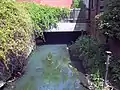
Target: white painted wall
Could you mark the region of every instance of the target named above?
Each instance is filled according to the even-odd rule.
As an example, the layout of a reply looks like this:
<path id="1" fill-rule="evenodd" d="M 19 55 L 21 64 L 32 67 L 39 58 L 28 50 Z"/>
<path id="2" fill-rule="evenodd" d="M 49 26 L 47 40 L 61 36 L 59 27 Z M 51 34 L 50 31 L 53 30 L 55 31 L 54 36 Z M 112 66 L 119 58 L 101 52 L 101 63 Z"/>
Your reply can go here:
<path id="1" fill-rule="evenodd" d="M 45 32 L 65 32 L 78 31 L 84 30 L 85 32 L 86 28 L 86 23 L 77 23 L 77 28 L 79 29 L 75 29 L 76 23 L 57 23 L 57 28 L 54 28 L 49 30 L 45 30 Z"/>

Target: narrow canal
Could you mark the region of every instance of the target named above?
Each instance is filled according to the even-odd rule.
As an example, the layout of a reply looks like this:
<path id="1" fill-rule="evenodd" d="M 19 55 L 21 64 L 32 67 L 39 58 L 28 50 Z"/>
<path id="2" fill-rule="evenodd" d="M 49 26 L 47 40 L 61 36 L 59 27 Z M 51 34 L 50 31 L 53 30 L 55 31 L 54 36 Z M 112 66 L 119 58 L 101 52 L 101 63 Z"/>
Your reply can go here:
<path id="1" fill-rule="evenodd" d="M 71 63 L 69 53 L 66 47 L 68 46 L 65 44 L 60 44 L 58 45 L 47 45 L 37 46 L 35 50 L 31 53 L 30 57 L 28 58 L 29 60 L 25 74 L 20 78 L 16 81 L 14 82 L 16 83 L 13 89 L 10 90 L 87 90 L 81 86 L 83 85 L 80 85 L 80 77 L 79 73 L 76 68 L 73 67 L 69 64 Z"/>

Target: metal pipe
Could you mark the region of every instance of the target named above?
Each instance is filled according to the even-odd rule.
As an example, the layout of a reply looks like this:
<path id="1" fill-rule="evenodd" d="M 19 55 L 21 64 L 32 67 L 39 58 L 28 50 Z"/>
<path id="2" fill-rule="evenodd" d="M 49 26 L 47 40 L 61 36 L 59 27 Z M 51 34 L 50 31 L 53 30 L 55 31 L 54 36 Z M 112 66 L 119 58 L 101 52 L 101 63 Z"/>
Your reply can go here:
<path id="1" fill-rule="evenodd" d="M 107 82 L 108 84 L 107 80 L 109 68 L 110 61 L 111 55 L 112 52 L 110 51 L 106 51 L 107 55 L 107 60 L 105 64 L 106 64 L 106 68 L 105 77 L 104 83 L 104 87 L 107 86 Z"/>

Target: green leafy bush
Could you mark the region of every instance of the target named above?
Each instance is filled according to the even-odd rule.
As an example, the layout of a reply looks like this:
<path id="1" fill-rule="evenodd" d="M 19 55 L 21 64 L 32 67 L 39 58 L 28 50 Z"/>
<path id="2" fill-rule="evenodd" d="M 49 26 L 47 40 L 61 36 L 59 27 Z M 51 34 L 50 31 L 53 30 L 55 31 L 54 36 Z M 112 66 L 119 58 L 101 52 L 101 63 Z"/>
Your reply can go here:
<path id="1" fill-rule="evenodd" d="M 83 37 L 78 38 L 75 43 L 70 46 L 70 49 L 74 51 L 74 53 L 78 55 L 79 58 L 84 57 L 84 60 L 87 65 L 86 68 L 93 68 L 98 67 L 98 65 L 101 60 L 104 61 L 105 57 L 103 56 L 105 56 L 103 52 L 105 51 L 101 48 L 103 46 L 99 44 L 99 43 L 95 38 L 87 36 L 83 36 Z"/>
<path id="2" fill-rule="evenodd" d="M 105 62 L 107 58 L 104 51 L 105 50 L 105 46 L 100 44 L 99 43 L 97 40 L 92 37 L 87 36 L 83 36 L 83 37 L 78 38 L 75 43 L 73 43 L 70 47 L 70 51 L 72 52 L 73 56 L 78 58 L 78 59 L 83 61 L 83 65 L 86 71 L 86 73 L 87 73 L 91 76 L 91 80 L 95 85 L 95 90 L 102 90 L 103 78 L 104 80 L 105 72 Z M 120 84 L 120 58 L 118 57 L 112 56 L 112 58 L 110 60 L 109 70 L 108 74 L 108 78 L 110 82 L 111 83 L 118 88 L 120 88 L 119 82 Z"/>
<path id="3" fill-rule="evenodd" d="M 26 3 L 22 3 L 24 7 L 25 8 L 26 8 L 30 15 L 30 16 L 32 19 L 34 23 L 36 29 L 42 30 L 49 29 L 49 26 L 54 25 L 59 21 L 60 21 L 61 18 L 67 16 L 67 15 L 69 12 L 69 10 L 65 8 L 59 8 L 55 7 L 45 6 L 35 3 L 31 3 L 25 2 Z"/>
<path id="4" fill-rule="evenodd" d="M 120 89 L 120 58 L 118 57 L 114 57 L 116 56 L 112 57 L 111 61 L 110 59 L 109 72 L 109 78 L 113 85 L 118 86 L 116 87 Z"/>
<path id="5" fill-rule="evenodd" d="M 12 74 L 17 74 L 17 73 L 22 71 L 26 63 L 26 58 L 29 52 L 30 47 L 33 45 L 34 37 L 34 30 L 40 30 L 40 32 L 45 29 L 48 29 L 49 25 L 56 24 L 60 19 L 68 14 L 69 10 L 67 9 L 62 9 L 53 7 L 45 6 L 40 5 L 35 3 L 26 3 L 28 2 L 22 3 L 16 2 L 12 0 L 0 0 L 0 74 L 0 80 L 4 80 L 8 79 L 11 75 Z M 41 36 L 41 32 L 40 34 Z"/>
<path id="6" fill-rule="evenodd" d="M 80 0 L 73 0 L 73 6 L 71 7 L 75 8 L 79 8 L 79 6 Z"/>
<path id="7" fill-rule="evenodd" d="M 91 74 L 91 80 L 94 82 L 95 86 L 96 89 L 94 90 L 101 90 L 102 87 L 100 83 L 102 82 L 102 79 L 100 78 L 103 78 L 105 67 L 105 63 L 106 57 L 103 47 L 102 49 L 102 45 L 94 38 L 89 36 L 81 36 L 80 39 L 79 37 L 77 41 L 76 39 L 76 42 L 70 46 L 70 51 L 73 52 L 73 56 L 76 56 L 78 59 L 83 61 L 83 65 L 86 71 L 90 76 Z"/>
<path id="8" fill-rule="evenodd" d="M 0 74 L 0 79 L 3 79 L 5 71 L 7 70 L 9 73 L 9 74 L 14 72 L 15 69 L 21 69 L 21 67 L 23 67 L 25 59 L 26 59 L 28 48 L 30 46 L 33 32 L 33 26 L 30 18 L 28 13 L 16 2 L 14 2 L 10 0 L 0 0 L 0 62 L 3 62 L 5 66 L 6 67 L 0 66 L 3 69 L 0 69 L 0 71 L 2 74 L 1 76 Z"/>
<path id="9" fill-rule="evenodd" d="M 109 3 L 107 1 L 108 5 L 107 5 L 105 10 L 104 13 L 100 14 L 97 18 L 98 22 L 98 27 L 100 31 L 104 34 L 106 34 L 107 33 L 109 37 L 116 38 L 120 40 L 120 0 L 110 0 Z"/>

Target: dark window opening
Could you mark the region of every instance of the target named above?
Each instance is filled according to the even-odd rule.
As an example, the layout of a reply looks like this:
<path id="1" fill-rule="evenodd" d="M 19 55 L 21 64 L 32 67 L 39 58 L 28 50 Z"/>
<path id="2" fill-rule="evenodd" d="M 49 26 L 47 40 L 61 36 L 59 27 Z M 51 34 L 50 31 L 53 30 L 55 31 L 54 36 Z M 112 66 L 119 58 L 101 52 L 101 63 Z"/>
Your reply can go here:
<path id="1" fill-rule="evenodd" d="M 104 6 L 100 6 L 100 9 L 104 9 Z"/>

